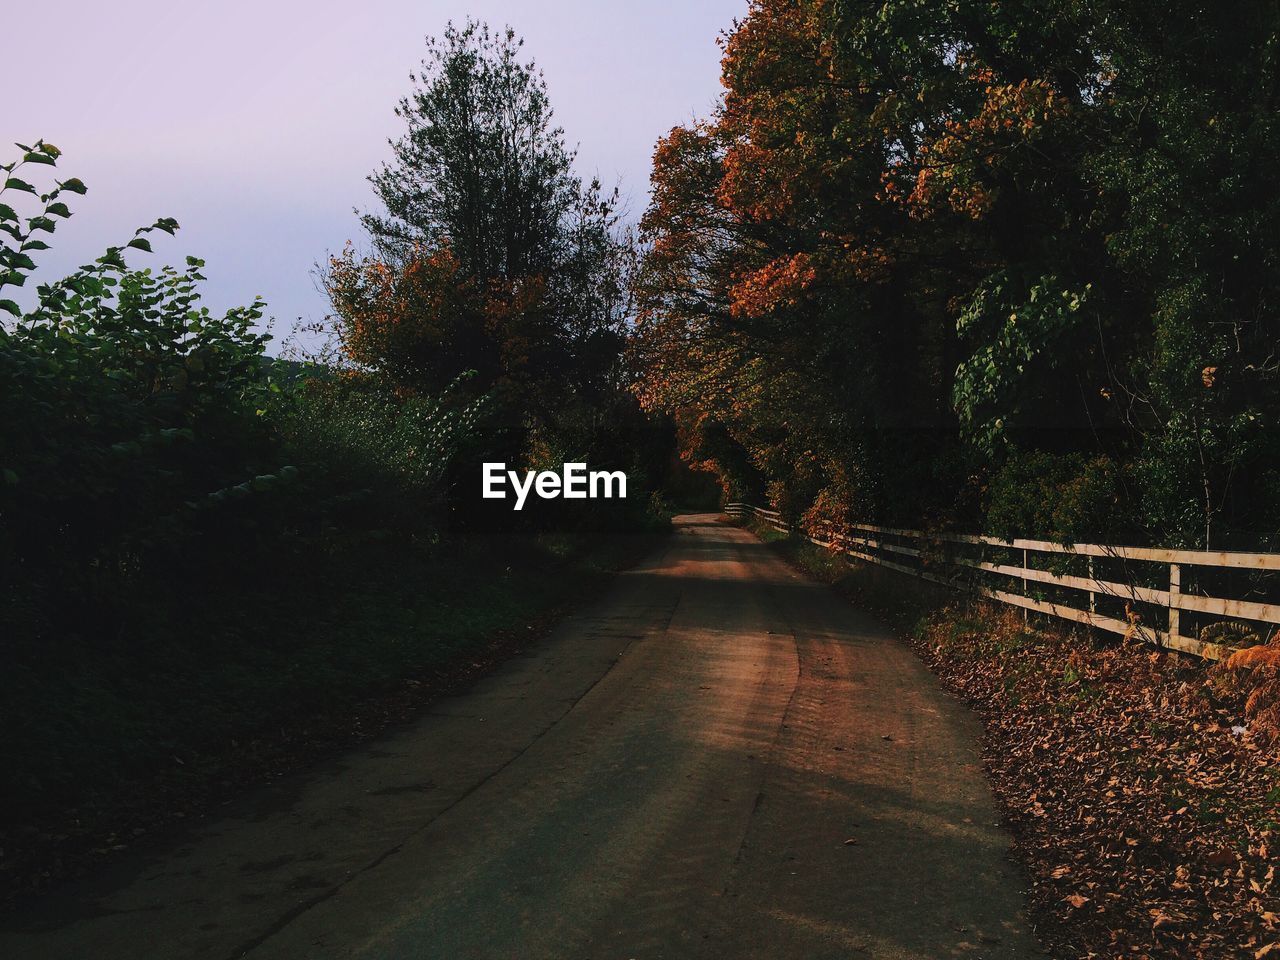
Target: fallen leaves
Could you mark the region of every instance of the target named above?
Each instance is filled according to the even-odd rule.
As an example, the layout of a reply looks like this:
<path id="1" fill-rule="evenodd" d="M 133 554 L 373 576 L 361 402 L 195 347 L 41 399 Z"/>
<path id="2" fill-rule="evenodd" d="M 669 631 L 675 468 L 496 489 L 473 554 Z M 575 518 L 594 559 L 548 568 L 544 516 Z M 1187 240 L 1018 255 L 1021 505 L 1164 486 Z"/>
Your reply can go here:
<path id="1" fill-rule="evenodd" d="M 1169 958 L 1280 957 L 1280 941 L 1275 938 L 1280 901 L 1271 854 L 1280 825 L 1280 779 L 1272 769 L 1273 756 L 1250 736 L 1233 732 L 1244 713 L 1244 697 L 1220 685 L 1202 662 L 1048 629 L 1026 636 L 1020 616 L 1014 622 L 993 608 L 945 611 L 919 639 L 919 651 L 941 676 L 983 714 L 987 727 L 986 757 L 994 788 L 1032 879 L 1031 896 L 1039 933 L 1056 956 Z"/>

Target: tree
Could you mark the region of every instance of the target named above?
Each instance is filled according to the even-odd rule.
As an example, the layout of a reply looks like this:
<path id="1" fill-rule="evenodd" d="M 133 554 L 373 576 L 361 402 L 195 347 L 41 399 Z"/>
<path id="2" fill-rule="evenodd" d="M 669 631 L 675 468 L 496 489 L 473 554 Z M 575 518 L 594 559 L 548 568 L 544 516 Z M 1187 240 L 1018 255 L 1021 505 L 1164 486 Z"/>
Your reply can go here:
<path id="1" fill-rule="evenodd" d="M 1238 5 L 1231 17 L 1183 2 L 1174 13 L 1125 0 L 929 5 L 913 0 L 759 0 L 725 41 L 723 102 L 709 121 L 674 130 L 656 150 L 635 354 L 647 371 L 636 387 L 645 404 L 704 425 L 695 436 L 729 436 L 760 476 L 753 481 L 798 515 L 814 503 L 831 514 L 914 526 L 931 521 L 980 524 L 998 496 L 1000 516 L 1036 517 L 1026 535 L 1138 537 L 1169 544 L 1205 545 L 1276 529 L 1280 447 L 1268 431 L 1280 400 L 1273 301 L 1277 292 L 1276 90 L 1280 11 L 1261 0 Z M 1073 485 L 1072 511 L 1045 508 L 1042 493 L 1047 476 Z M 1029 476 L 1022 461 L 1041 465 L 1043 476 Z"/>
<path id="2" fill-rule="evenodd" d="M 431 39 L 412 94 L 397 108 L 408 129 L 393 145 L 394 159 L 370 178 L 386 211 L 361 218 L 374 244 L 375 256 L 363 258 L 349 252 L 333 260 L 327 281 L 350 357 L 415 386 L 441 387 L 468 369 L 476 370 L 475 390 L 498 388 L 544 417 L 570 392 L 598 390 L 608 385 L 617 362 L 626 311 L 627 244 L 617 231 L 617 194 L 606 195 L 597 180 L 584 185 L 572 170 L 574 157 L 553 119 L 545 82 L 533 64 L 520 61 L 522 43 L 509 28 L 498 34 L 470 20 L 461 29 L 450 24 L 440 40 Z"/>
<path id="3" fill-rule="evenodd" d="M 450 247 L 465 273 L 480 280 L 515 280 L 533 274 L 548 274 L 564 253 L 560 248 L 563 226 L 580 202 L 580 181 L 572 174 L 573 154 L 566 147 L 562 130 L 554 125 L 545 82 L 533 64 L 520 62 L 522 43 L 510 28 L 493 34 L 486 25 L 470 20 L 460 29 L 450 23 L 440 39 L 428 38 L 428 53 L 413 81 L 413 93 L 402 100 L 395 113 L 407 123 L 407 133 L 392 144 L 394 159 L 369 178 L 386 211 L 361 218 L 381 255 L 402 260 L 418 248 Z"/>
<path id="4" fill-rule="evenodd" d="M 470 20 L 463 27 L 448 26 L 439 40 L 428 40 L 428 54 L 396 113 L 406 122 L 405 135 L 393 143 L 393 159 L 370 178 L 384 209 L 361 218 L 373 244 L 369 256 L 350 248 L 331 259 L 325 278 L 343 351 L 355 369 L 402 397 L 439 394 L 455 382 L 458 402 L 487 396 L 488 458 L 552 464 L 566 459 L 618 464 L 627 455 L 625 437 L 644 428 L 623 374 L 622 355 L 630 304 L 631 241 L 619 227 L 619 197 L 595 180 L 585 183 L 573 172 L 574 155 L 553 120 L 546 84 L 533 63 L 521 61 L 522 43 L 509 28 L 499 33 Z"/>

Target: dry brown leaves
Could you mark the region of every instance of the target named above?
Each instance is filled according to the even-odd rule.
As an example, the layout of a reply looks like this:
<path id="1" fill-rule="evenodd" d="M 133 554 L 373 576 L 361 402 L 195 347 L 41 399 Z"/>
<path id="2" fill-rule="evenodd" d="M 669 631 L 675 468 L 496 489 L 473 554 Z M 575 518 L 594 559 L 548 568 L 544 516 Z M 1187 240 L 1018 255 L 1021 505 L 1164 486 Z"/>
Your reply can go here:
<path id="1" fill-rule="evenodd" d="M 951 609 L 936 617 L 919 642 L 922 653 L 940 675 L 984 715 L 987 725 L 987 760 L 997 794 L 1029 870 L 1038 933 L 1057 957 L 1179 958 L 1280 957 L 1280 890 L 1275 883 L 1276 851 L 1280 849 L 1280 782 L 1273 767 L 1274 755 L 1244 727 L 1249 684 L 1232 677 L 1240 672 L 1209 668 L 1202 662 L 1134 644 L 1108 644 L 1058 631 L 1027 629 L 1016 613 L 983 607 Z"/>

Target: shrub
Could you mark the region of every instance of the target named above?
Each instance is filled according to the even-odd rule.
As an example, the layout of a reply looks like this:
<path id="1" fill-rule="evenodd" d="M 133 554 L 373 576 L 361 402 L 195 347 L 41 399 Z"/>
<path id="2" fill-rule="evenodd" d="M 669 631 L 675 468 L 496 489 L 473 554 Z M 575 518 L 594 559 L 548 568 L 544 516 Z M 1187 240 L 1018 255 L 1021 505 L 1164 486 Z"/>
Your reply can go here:
<path id="1" fill-rule="evenodd" d="M 200 260 L 189 257 L 185 269 L 134 270 L 125 263 L 126 250 L 150 251 L 147 233 L 176 231 L 175 221 L 163 218 L 64 279 L 38 287 L 34 308 L 24 313 L 12 299 L 3 301 L 4 310 L 15 317 L 0 329 L 0 404 L 7 413 L 0 427 L 0 570 L 10 587 L 11 610 L 29 610 L 45 589 L 58 591 L 45 608 L 70 613 L 124 606 L 130 589 L 150 572 L 168 570 L 188 540 L 252 519 L 242 503 L 288 484 L 295 471 L 275 469 L 264 413 L 273 385 L 264 373 L 263 352 L 268 338 L 255 329 L 264 308 L 260 300 L 217 316 L 199 304 Z M 38 199 L 40 210 L 27 217 L 0 203 L 0 227 L 6 235 L 0 286 L 22 287 L 35 265 L 28 252 L 48 249 L 42 238 L 71 213 L 58 196 L 85 191 L 78 181 L 66 180 L 43 193 L 12 173 L 26 164 L 54 165 L 58 151 L 39 142 L 8 170 L 4 193 L 26 193 Z"/>
<path id="2" fill-rule="evenodd" d="M 1003 537 L 1040 537 L 1066 543 L 1093 540 L 1114 542 L 1133 528 L 1122 506 L 1122 487 L 1118 468 L 1104 457 L 1089 458 L 1077 453 L 1058 455 L 1036 451 L 1026 451 L 1008 460 L 993 476 L 988 493 L 986 532 Z"/>

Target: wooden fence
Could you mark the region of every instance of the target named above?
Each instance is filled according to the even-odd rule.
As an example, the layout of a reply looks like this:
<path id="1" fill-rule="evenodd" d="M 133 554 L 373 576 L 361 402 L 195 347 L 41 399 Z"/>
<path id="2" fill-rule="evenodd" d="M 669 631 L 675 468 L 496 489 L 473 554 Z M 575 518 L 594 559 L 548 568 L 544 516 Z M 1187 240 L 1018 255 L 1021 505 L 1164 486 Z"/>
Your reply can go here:
<path id="1" fill-rule="evenodd" d="M 1086 544 L 1065 545 L 1047 541 L 942 533 L 859 524 L 804 535 L 814 543 L 855 558 L 939 584 L 975 592 L 1007 604 L 1124 635 L 1133 635 L 1158 646 L 1216 660 L 1231 652 L 1238 626 L 1212 627 L 1225 621 L 1249 628 L 1264 642 L 1280 622 L 1280 554 L 1199 551 Z M 795 533 L 778 512 L 742 503 L 729 503 L 725 511 L 737 518 L 749 513 L 779 532 Z"/>

